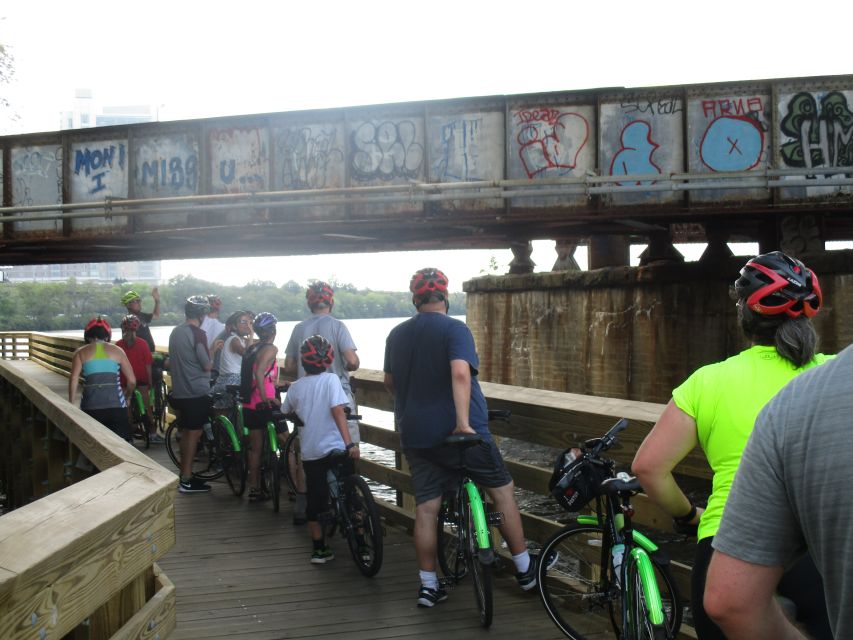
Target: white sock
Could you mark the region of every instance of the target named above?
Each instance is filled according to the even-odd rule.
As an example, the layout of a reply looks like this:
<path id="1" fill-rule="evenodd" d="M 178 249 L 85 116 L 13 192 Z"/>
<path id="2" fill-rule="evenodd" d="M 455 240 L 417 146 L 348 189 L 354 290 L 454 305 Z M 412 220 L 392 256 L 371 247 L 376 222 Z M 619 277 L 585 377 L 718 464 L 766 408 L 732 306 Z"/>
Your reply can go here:
<path id="1" fill-rule="evenodd" d="M 429 571 L 419 570 L 419 575 L 422 586 L 435 590 L 439 587 L 438 581 L 437 574 L 435 571 Z"/>
<path id="2" fill-rule="evenodd" d="M 529 569 L 531 560 L 528 552 L 529 551 L 525 550 L 517 555 L 513 555 L 512 558 L 518 573 L 525 573 Z"/>

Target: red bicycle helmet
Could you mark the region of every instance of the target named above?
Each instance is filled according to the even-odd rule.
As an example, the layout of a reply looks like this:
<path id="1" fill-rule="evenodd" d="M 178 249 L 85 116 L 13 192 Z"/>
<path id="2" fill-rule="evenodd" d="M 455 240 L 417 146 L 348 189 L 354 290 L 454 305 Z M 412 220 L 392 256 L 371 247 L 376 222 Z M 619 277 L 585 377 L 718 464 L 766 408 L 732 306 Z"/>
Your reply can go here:
<path id="1" fill-rule="evenodd" d="M 421 300 L 428 299 L 430 295 L 435 293 L 442 294 L 445 300 L 447 295 L 449 280 L 443 272 L 434 268 L 425 268 L 416 272 L 412 277 L 410 283 L 410 290 L 415 300 Z"/>
<path id="2" fill-rule="evenodd" d="M 332 306 L 334 302 L 334 292 L 332 288 L 328 283 L 321 281 L 317 281 L 308 285 L 306 293 L 306 298 L 309 309 L 321 304 L 327 304 Z"/>
<path id="3" fill-rule="evenodd" d="M 784 313 L 794 319 L 804 314 L 809 319 L 818 313 L 822 305 L 822 295 L 817 276 L 800 261 L 779 251 L 775 251 L 752 258 L 740 271 L 740 276 L 733 285 L 738 299 L 743 301 L 755 313 L 767 316 L 778 315 Z"/>
<path id="4" fill-rule="evenodd" d="M 106 340 L 110 342 L 111 336 L 111 328 L 109 323 L 106 318 L 104 318 L 99 315 L 88 322 L 84 329 L 84 335 L 92 329 L 97 328 L 101 328 L 105 330 L 106 334 Z"/>
<path id="5" fill-rule="evenodd" d="M 121 331 L 137 331 L 140 325 L 140 319 L 135 315 L 129 314 L 124 316 L 121 322 Z"/>
<path id="6" fill-rule="evenodd" d="M 305 339 L 302 343 L 300 347 L 301 360 L 304 366 L 325 368 L 331 365 L 334 360 L 334 351 L 330 342 L 324 337 L 320 335 L 314 335 Z"/>

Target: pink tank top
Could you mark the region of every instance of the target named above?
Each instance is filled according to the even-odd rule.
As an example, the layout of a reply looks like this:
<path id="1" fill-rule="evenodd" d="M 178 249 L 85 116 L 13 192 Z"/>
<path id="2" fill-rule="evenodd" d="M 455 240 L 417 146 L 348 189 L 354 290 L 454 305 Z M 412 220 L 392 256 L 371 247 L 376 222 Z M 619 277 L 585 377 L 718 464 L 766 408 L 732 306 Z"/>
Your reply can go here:
<path id="1" fill-rule="evenodd" d="M 275 384 L 278 378 L 278 360 L 274 360 L 271 366 L 264 375 L 263 381 L 266 398 L 270 400 L 276 397 L 275 392 Z M 254 381 L 250 402 L 244 404 L 244 408 L 254 409 L 261 400 L 260 393 Z M 255 368 L 258 366 L 255 363 Z"/>

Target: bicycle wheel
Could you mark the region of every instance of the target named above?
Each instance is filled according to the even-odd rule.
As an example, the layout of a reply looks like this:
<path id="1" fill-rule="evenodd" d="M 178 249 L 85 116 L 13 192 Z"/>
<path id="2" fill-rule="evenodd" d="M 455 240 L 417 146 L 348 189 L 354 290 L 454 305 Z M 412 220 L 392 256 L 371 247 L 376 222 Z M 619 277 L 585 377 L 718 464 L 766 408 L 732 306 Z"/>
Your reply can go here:
<path id="1" fill-rule="evenodd" d="M 201 434 L 192 463 L 192 473 L 194 477 L 205 481 L 217 479 L 225 473 L 223 462 L 223 454 L 220 443 L 221 439 L 217 434 L 218 429 L 211 429 L 211 437 L 204 433 Z M 180 447 L 181 431 L 177 427 L 177 423 L 172 423 L 167 429 L 165 437 L 167 451 L 170 458 L 177 467 L 181 469 L 181 456 Z"/>
<path id="2" fill-rule="evenodd" d="M 298 440 L 295 428 L 294 430 L 288 437 L 282 450 L 281 461 L 283 468 L 283 477 L 290 493 L 295 496 L 297 492 L 296 473 L 297 475 L 297 462 L 299 453 Z"/>
<path id="3" fill-rule="evenodd" d="M 166 418 L 167 408 L 167 404 L 166 400 L 167 390 L 165 382 L 161 380 L 153 385 L 154 397 L 154 413 L 153 420 L 158 432 L 164 433 L 167 426 Z"/>
<path id="4" fill-rule="evenodd" d="M 278 513 L 280 509 L 281 477 L 281 472 L 279 464 L 279 451 L 277 447 L 274 449 L 269 440 L 270 428 L 274 434 L 274 426 L 270 423 L 264 433 L 264 440 L 262 452 L 262 483 L 273 503 L 274 512 Z"/>
<path id="5" fill-rule="evenodd" d="M 655 598 L 648 598 L 641 577 L 640 566 L 634 558 L 629 557 L 624 559 L 627 563 L 625 570 L 627 588 L 624 593 L 623 602 L 627 607 L 628 637 L 638 640 L 667 640 L 667 630 L 664 624 L 654 624 L 649 607 L 650 602 Z"/>
<path id="6" fill-rule="evenodd" d="M 481 625 L 487 629 L 491 624 L 493 613 L 492 570 L 493 557 L 491 549 L 487 550 L 489 558 L 482 558 L 476 539 L 473 517 L 471 511 L 471 505 L 466 495 L 463 499 L 463 508 L 462 523 L 466 531 L 465 550 L 465 557 L 466 565 L 472 579 Z"/>
<path id="7" fill-rule="evenodd" d="M 372 577 L 379 572 L 383 559 L 383 540 L 381 523 L 377 507 L 371 491 L 365 480 L 357 475 L 351 475 L 344 481 L 344 501 L 345 517 L 347 521 L 346 536 L 352 556 L 360 572 L 367 577 Z"/>
<path id="8" fill-rule="evenodd" d="M 145 449 L 150 449 L 150 444 L 148 429 L 139 410 L 138 404 L 139 400 L 135 395 L 140 392 L 136 391 L 133 398 L 130 401 L 130 407 L 132 423 L 132 432 L 134 439 L 142 440 Z"/>
<path id="9" fill-rule="evenodd" d="M 247 469 L 245 459 L 242 451 L 235 450 L 234 445 L 224 421 L 224 417 L 221 416 L 217 418 L 216 424 L 217 436 L 222 444 L 221 447 L 223 458 L 223 465 L 225 477 L 231 489 L 235 496 L 242 496 L 245 490 L 247 477 Z"/>
<path id="10" fill-rule="evenodd" d="M 548 568 L 547 563 L 539 564 L 537 580 L 540 597 L 550 618 L 565 635 L 576 640 L 583 640 L 588 637 L 609 636 L 614 630 L 619 637 L 622 617 L 622 592 L 614 582 L 609 549 L 604 550 L 604 534 L 600 526 L 575 523 L 567 526 L 552 536 L 543 546 L 539 557 L 557 557 L 556 562 Z M 681 624 L 682 608 L 674 582 L 666 565 L 658 563 L 652 557 L 652 564 L 658 583 L 667 626 L 674 638 Z"/>
<path id="11" fill-rule="evenodd" d="M 463 550 L 466 532 L 460 525 L 460 513 L 456 494 L 446 494 L 443 501 L 437 520 L 437 547 L 438 563 L 444 576 L 454 583 L 458 583 L 467 573 Z"/>

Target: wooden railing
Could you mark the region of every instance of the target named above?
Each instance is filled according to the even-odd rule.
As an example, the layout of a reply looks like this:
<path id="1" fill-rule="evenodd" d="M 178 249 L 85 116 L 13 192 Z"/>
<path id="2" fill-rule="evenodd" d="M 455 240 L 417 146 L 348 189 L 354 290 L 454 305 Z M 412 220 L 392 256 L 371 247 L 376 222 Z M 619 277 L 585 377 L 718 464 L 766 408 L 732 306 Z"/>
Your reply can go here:
<path id="1" fill-rule="evenodd" d="M 24 354 L 53 371 L 63 371 L 79 342 L 39 334 L 0 334 L 4 360 L 0 361 L 0 488 L 9 511 L 0 517 L 0 638 L 7 640 L 38 638 L 87 638 L 91 639 L 166 638 L 175 627 L 175 589 L 155 564 L 175 543 L 174 500 L 176 477 L 51 390 L 17 362 Z"/>
<path id="2" fill-rule="evenodd" d="M 624 469 L 629 466 L 635 452 L 663 409 L 660 404 L 579 395 L 481 382 L 489 407 L 510 409 L 513 414 L 508 422 L 494 422 L 490 427 L 494 435 L 562 449 L 601 435 L 621 417 L 629 418 L 630 428 L 619 435 L 623 446 L 611 453 Z M 360 474 L 401 492 L 403 498 L 396 504 L 379 500 L 379 506 L 385 520 L 412 530 L 414 514 L 410 474 L 403 468 L 394 468 L 362 458 L 359 463 Z M 30 358 L 55 371 L 67 371 L 70 354 L 81 341 L 29 333 Z M 381 371 L 360 370 L 353 375 L 359 406 L 386 411 L 392 411 L 394 401 L 383 386 Z M 507 459 L 507 466 L 519 488 L 546 495 L 553 460 L 543 459 L 540 466 Z M 642 527 L 670 530 L 672 520 L 642 494 L 634 498 L 635 522 Z M 399 434 L 387 428 L 363 421 L 361 425 L 362 440 L 375 446 L 401 454 Z M 540 544 L 563 525 L 553 520 L 522 511 L 525 537 Z M 701 482 L 710 480 L 711 472 L 701 451 L 696 449 L 676 468 L 676 472 Z M 671 566 L 682 596 L 690 597 L 690 566 L 673 560 Z M 689 638 L 692 631 L 688 628 L 684 631 Z"/>

